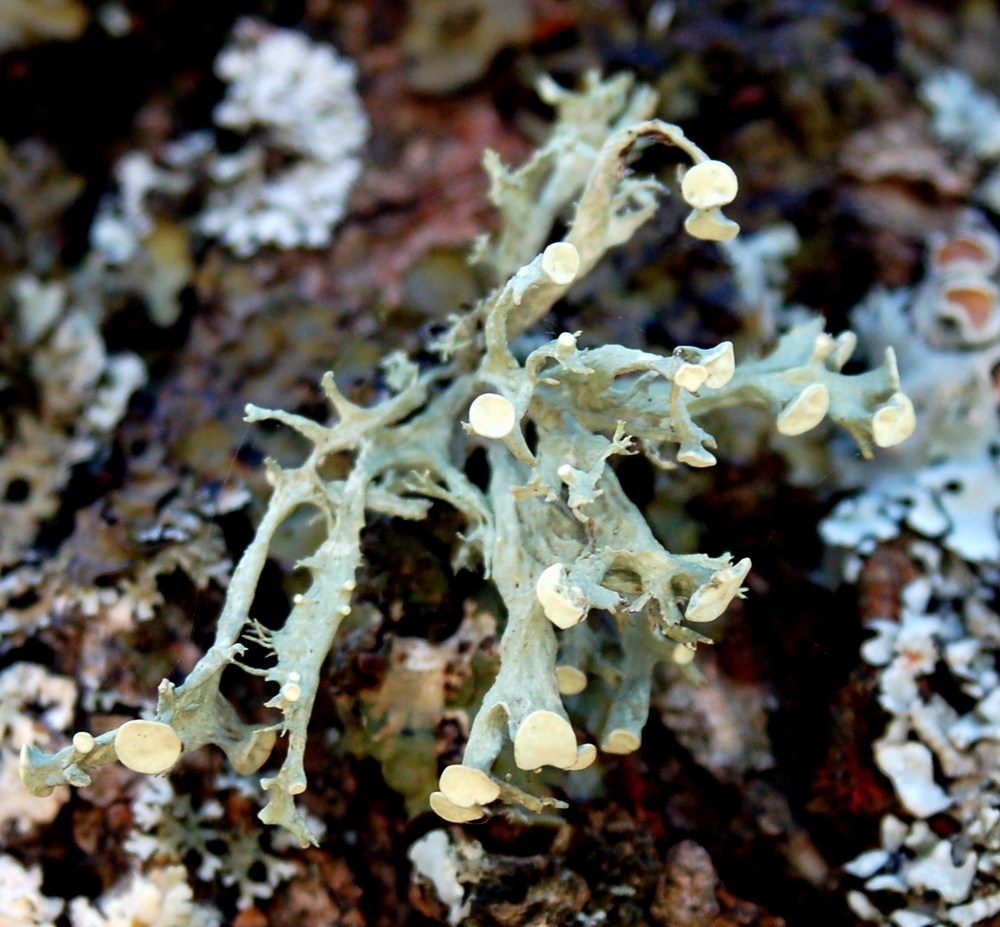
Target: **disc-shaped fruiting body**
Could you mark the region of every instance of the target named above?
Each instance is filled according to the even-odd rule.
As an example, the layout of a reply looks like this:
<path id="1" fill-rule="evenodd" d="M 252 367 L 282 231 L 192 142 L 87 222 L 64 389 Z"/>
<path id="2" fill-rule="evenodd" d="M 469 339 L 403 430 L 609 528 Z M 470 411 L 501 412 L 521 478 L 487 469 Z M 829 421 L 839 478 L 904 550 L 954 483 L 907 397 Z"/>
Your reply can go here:
<path id="1" fill-rule="evenodd" d="M 136 719 L 125 723 L 117 731 L 114 743 L 116 754 L 120 762 L 128 768 L 136 772 L 153 775 L 165 772 L 175 764 L 182 751 L 183 745 L 178 735 L 170 725 L 163 722 Z"/>

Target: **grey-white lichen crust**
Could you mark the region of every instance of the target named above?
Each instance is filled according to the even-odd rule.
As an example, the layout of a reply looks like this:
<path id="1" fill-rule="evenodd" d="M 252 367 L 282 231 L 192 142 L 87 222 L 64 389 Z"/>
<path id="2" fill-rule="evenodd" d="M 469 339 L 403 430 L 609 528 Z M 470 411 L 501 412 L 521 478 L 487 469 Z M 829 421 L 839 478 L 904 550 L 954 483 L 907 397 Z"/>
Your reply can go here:
<path id="1" fill-rule="evenodd" d="M 593 762 L 598 749 L 623 754 L 639 747 L 656 663 L 669 660 L 686 666 L 704 635 L 695 627 L 714 620 L 740 592 L 751 563 L 724 555 L 673 555 L 656 538 L 607 463 L 616 455 L 641 453 L 662 468 L 713 466 L 716 441 L 697 421 L 713 409 L 749 402 L 772 411 L 779 432 L 799 435 L 829 416 L 850 431 L 864 453 L 902 441 L 913 428 L 913 409 L 899 387 L 892 349 L 877 370 L 853 377 L 840 373 L 855 343 L 851 333 L 831 338 L 818 320 L 787 332 L 769 357 L 736 364 L 731 344 L 680 348 L 664 356 L 612 345 L 588 346 L 580 333 L 566 333 L 529 351 L 520 339 L 612 247 L 624 242 L 651 217 L 664 190 L 656 179 L 628 174 L 629 158 L 650 143 L 677 146 L 693 163 L 681 179 L 681 193 L 692 210 L 684 226 L 698 237 L 724 241 L 739 230 L 720 210 L 736 195 L 736 178 L 729 166 L 709 158 L 676 127 L 652 118 L 655 96 L 621 76 L 604 82 L 592 76 L 579 94 L 544 81 L 540 89 L 559 117 L 549 142 L 515 172 L 487 156 L 492 198 L 504 220 L 498 236 L 478 242 L 475 258 L 490 265 L 501 284 L 429 346 L 438 362 L 423 369 L 397 354 L 384 361 L 391 395 L 369 408 L 349 402 L 328 373 L 322 384 L 335 418 L 328 426 L 285 412 L 247 407 L 248 421 L 279 420 L 307 438 L 313 449 L 297 469 L 268 464 L 273 495 L 253 541 L 234 572 L 213 645 L 179 688 L 163 681 L 155 718 L 95 737 L 79 737 L 53 756 L 28 748 L 22 755 L 24 781 L 39 795 L 61 783 L 89 783 L 88 768 L 117 759 L 144 772 L 162 772 L 186 752 L 214 742 L 243 773 L 263 767 L 277 736 L 288 736 L 288 751 L 277 773 L 260 781 L 270 798 L 259 817 L 291 830 L 304 844 L 313 839 L 293 800 L 308 787 L 303 761 L 307 727 L 322 667 L 342 620 L 350 611 L 361 554 L 359 537 L 369 513 L 423 519 L 435 499 L 455 506 L 466 522 L 454 555 L 457 565 L 479 566 L 500 592 L 506 611 L 499 671 L 470 728 L 463 763 L 445 769 L 430 806 L 453 822 L 479 819 L 495 801 L 537 810 L 562 803 L 529 793 L 493 771 L 496 760 L 510 748 L 517 768 L 579 770 Z M 279 630 L 266 629 L 248 615 L 275 530 L 299 506 L 312 506 L 327 527 L 325 541 L 301 564 L 312 577 Z M 219 690 L 220 675 L 231 664 L 262 676 L 275 687 L 273 725 L 246 725 Z M 562 699 L 581 688 L 599 659 L 603 676 L 616 682 L 592 744 L 578 739 Z M 485 447 L 490 473 L 484 489 L 465 476 L 465 461 L 475 447 Z M 344 452 L 352 456 L 351 472 L 340 480 L 321 476 L 323 460 Z M 262 643 L 272 656 L 265 668 L 241 662 L 248 642 Z M 548 241 L 556 219 L 569 229 L 562 241 Z M 594 625 L 586 619 L 599 610 L 613 619 Z"/>

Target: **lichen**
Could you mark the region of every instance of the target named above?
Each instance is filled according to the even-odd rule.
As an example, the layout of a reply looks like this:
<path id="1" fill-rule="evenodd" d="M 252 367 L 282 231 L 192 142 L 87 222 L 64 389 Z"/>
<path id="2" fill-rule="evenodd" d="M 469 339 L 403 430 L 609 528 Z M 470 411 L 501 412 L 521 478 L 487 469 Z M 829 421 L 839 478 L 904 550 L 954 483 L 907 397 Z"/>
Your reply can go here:
<path id="1" fill-rule="evenodd" d="M 493 269 L 499 284 L 472 309 L 454 317 L 427 348 L 432 360 L 421 365 L 394 353 L 382 365 L 386 391 L 368 407 L 350 402 L 329 373 L 321 385 L 334 417 L 331 424 L 248 405 L 246 420 L 280 422 L 308 441 L 309 453 L 299 466 L 267 465 L 273 492 L 256 534 L 234 572 L 212 645 L 180 687 L 163 680 L 153 721 L 173 728 L 185 754 L 211 742 L 222 748 L 238 771 L 249 774 L 265 765 L 278 735 L 288 739 L 279 770 L 260 779 L 269 799 L 259 818 L 289 829 L 304 845 L 315 839 L 294 801 L 309 785 L 304 764 L 307 727 L 326 657 L 354 602 L 363 528 L 371 514 L 423 520 L 434 502 L 447 503 L 465 522 L 455 546 L 454 564 L 479 568 L 492 582 L 505 608 L 499 669 L 471 724 L 462 762 L 444 769 L 430 806 L 452 822 L 478 819 L 492 803 L 539 811 L 563 805 L 532 783 L 531 773 L 544 765 L 574 772 L 592 764 L 598 751 L 627 753 L 639 748 L 658 662 L 690 667 L 695 647 L 710 640 L 702 631 L 741 593 L 751 562 L 728 555 L 674 554 L 657 538 L 618 480 L 612 462 L 621 455 L 641 454 L 665 470 L 712 467 L 716 441 L 701 422 L 708 413 L 735 405 L 756 405 L 768 412 L 781 434 L 801 434 L 828 418 L 846 429 L 865 456 L 904 439 L 913 428 L 913 409 L 901 389 L 891 347 L 879 368 L 855 376 L 842 373 L 855 343 L 849 332 L 834 339 L 816 319 L 785 332 L 767 357 L 737 361 L 728 341 L 708 349 L 683 345 L 665 356 L 612 344 L 588 345 L 583 333 L 564 332 L 548 341 L 529 334 L 571 287 L 651 218 L 665 189 L 657 179 L 628 171 L 635 154 L 653 144 L 676 147 L 698 173 L 679 174 L 688 209 L 687 231 L 712 240 L 729 238 L 739 228 L 720 211 L 736 193 L 735 176 L 669 124 L 650 117 L 655 97 L 623 75 L 603 83 L 592 75 L 578 94 L 543 81 L 543 92 L 558 114 L 550 142 L 517 171 L 487 158 L 492 194 L 505 223 L 498 235 L 480 241 L 474 255 Z M 250 617 L 258 583 L 276 533 L 301 508 L 314 513 L 324 537 L 298 565 L 311 579 L 276 629 Z M 50 755 L 26 747 L 24 780 L 39 795 L 64 782 L 88 783 L 91 769 L 115 759 L 116 730 Z M 220 689 L 221 674 L 232 666 L 263 678 L 273 694 L 265 704 L 274 720 L 246 723 Z M 560 685 L 587 685 L 597 650 L 605 661 L 606 699 L 578 737 Z M 483 454 L 489 474 L 479 483 L 465 472 L 471 454 Z M 339 475 L 330 475 L 328 461 L 347 458 L 351 465 Z M 559 648 L 564 635 L 573 635 L 577 648 Z M 252 643 L 266 656 L 249 663 Z M 512 777 L 495 772 L 513 760 Z"/>
<path id="2" fill-rule="evenodd" d="M 871 635 L 861 646 L 861 658 L 877 675 L 877 701 L 886 714 L 885 728 L 873 746 L 874 762 L 894 791 L 899 807 L 882 819 L 879 848 L 864 851 L 844 867 L 863 884 L 847 894 L 851 907 L 861 919 L 883 924 L 972 925 L 1000 911 L 1000 859 L 994 777 L 1000 736 L 996 650 L 1000 640 L 1000 620 L 994 608 L 999 553 L 1000 472 L 997 467 L 998 412 L 993 372 L 1000 356 L 1000 316 L 996 286 L 1000 238 L 981 214 L 964 212 L 950 230 L 929 236 L 925 278 L 912 288 L 872 292 L 852 316 L 865 349 L 880 351 L 889 339 L 900 346 L 899 364 L 920 421 L 912 440 L 886 454 L 871 470 L 871 481 L 839 504 L 820 527 L 826 542 L 842 551 L 841 574 L 852 580 L 881 543 L 896 539 L 911 576 L 901 590 L 891 589 L 888 604 L 864 616 Z M 847 480 L 859 478 L 859 471 L 846 467 Z"/>
<path id="3" fill-rule="evenodd" d="M 86 898 L 78 897 L 71 902 L 69 911 L 72 927 L 130 927 L 137 924 L 143 924 L 149 927 L 218 927 L 221 921 L 218 911 L 196 903 L 183 866 L 154 867 L 147 873 L 132 873 L 99 898 L 95 906 Z"/>

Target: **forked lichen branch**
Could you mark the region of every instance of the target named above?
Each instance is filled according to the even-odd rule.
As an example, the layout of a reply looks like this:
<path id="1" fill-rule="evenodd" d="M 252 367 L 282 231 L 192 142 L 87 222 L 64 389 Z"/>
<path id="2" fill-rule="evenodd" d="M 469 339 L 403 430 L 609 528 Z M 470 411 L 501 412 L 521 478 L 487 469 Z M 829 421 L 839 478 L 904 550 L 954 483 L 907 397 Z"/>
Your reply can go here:
<path id="1" fill-rule="evenodd" d="M 665 356 L 614 345 L 581 346 L 579 333 L 565 332 L 530 351 L 521 339 L 609 249 L 625 242 L 652 216 L 665 189 L 658 179 L 630 174 L 629 162 L 640 147 L 657 143 L 677 147 L 692 161 L 679 186 L 691 210 L 684 227 L 699 237 L 724 240 L 739 230 L 720 210 L 736 196 L 736 174 L 689 141 L 678 127 L 653 119 L 654 95 L 621 76 L 605 82 L 591 76 L 580 94 L 542 83 L 558 117 L 551 140 L 527 163 L 513 172 L 488 155 L 491 195 L 504 220 L 499 234 L 479 241 L 475 256 L 495 270 L 498 286 L 470 311 L 456 317 L 430 348 L 439 361 L 422 370 L 398 354 L 385 360 L 391 395 L 366 408 L 348 401 L 329 374 L 322 385 L 334 416 L 331 425 L 248 405 L 247 421 L 275 420 L 299 432 L 313 447 L 296 469 L 267 465 L 273 492 L 259 528 L 234 573 L 212 646 L 182 685 L 161 684 L 155 717 L 94 738 L 82 733 L 55 755 L 27 748 L 23 757 L 24 781 L 38 795 L 62 783 L 87 784 L 90 769 L 117 759 L 142 772 L 164 772 L 184 753 L 214 742 L 242 773 L 262 768 L 277 737 L 287 737 L 287 751 L 278 771 L 260 780 L 269 797 L 260 819 L 289 828 L 304 844 L 313 839 L 294 801 L 309 786 L 303 762 L 307 728 L 325 658 L 353 601 L 362 527 L 373 513 L 408 519 L 424 519 L 434 499 L 450 503 L 466 521 L 456 545 L 455 563 L 479 566 L 495 585 L 505 606 L 500 669 L 471 725 L 463 762 L 444 770 L 430 806 L 449 821 L 475 820 L 496 802 L 538 811 L 561 803 L 494 774 L 495 763 L 507 751 L 521 771 L 550 766 L 573 772 L 593 763 L 598 750 L 622 754 L 639 748 L 657 662 L 689 665 L 697 644 L 708 641 L 699 628 L 718 617 L 740 592 L 751 563 L 722 556 L 673 554 L 661 544 L 622 489 L 608 461 L 617 455 L 642 453 L 662 468 L 713 466 L 716 439 L 698 422 L 712 410 L 744 402 L 770 410 L 779 432 L 799 435 L 828 417 L 846 427 L 864 452 L 902 440 L 913 427 L 913 410 L 900 388 L 891 351 L 882 367 L 856 377 L 841 372 L 854 344 L 849 333 L 832 339 L 817 320 L 787 332 L 769 357 L 737 363 L 729 343 L 706 349 L 684 346 Z M 299 564 L 311 578 L 278 629 L 265 631 L 249 614 L 275 531 L 301 505 L 317 510 L 326 531 L 321 545 Z M 275 687 L 267 725 L 246 724 L 218 689 L 222 672 L 232 664 L 262 676 Z M 590 742 L 574 726 L 564 701 L 598 676 L 611 696 Z M 484 490 L 465 476 L 467 458 L 484 445 L 490 471 Z M 335 453 L 351 455 L 351 469 L 344 478 L 324 478 L 322 463 Z M 243 660 L 247 642 L 265 646 L 266 666 L 248 666 Z M 557 220 L 568 230 L 561 242 L 548 240 Z M 587 620 L 599 611 L 606 617 L 599 631 Z"/>

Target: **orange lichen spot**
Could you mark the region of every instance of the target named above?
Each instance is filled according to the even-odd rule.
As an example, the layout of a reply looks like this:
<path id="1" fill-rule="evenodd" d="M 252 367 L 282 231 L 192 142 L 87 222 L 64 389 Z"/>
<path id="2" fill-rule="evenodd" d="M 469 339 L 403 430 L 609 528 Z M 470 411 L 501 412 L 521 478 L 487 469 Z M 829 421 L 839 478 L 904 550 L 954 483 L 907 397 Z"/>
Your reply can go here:
<path id="1" fill-rule="evenodd" d="M 971 265 L 982 266 L 988 270 L 995 266 L 997 255 L 995 249 L 983 240 L 968 236 L 960 236 L 946 239 L 935 248 L 933 257 L 934 263 L 940 269 L 953 269 L 956 265 L 966 266 Z"/>
<path id="2" fill-rule="evenodd" d="M 975 328 L 984 328 L 996 312 L 997 293 L 995 288 L 990 285 L 965 285 L 946 287 L 943 291 L 943 296 L 947 303 L 958 308 Z"/>

